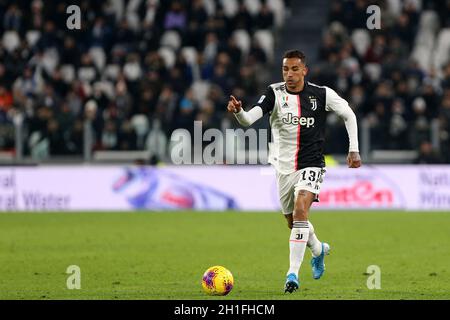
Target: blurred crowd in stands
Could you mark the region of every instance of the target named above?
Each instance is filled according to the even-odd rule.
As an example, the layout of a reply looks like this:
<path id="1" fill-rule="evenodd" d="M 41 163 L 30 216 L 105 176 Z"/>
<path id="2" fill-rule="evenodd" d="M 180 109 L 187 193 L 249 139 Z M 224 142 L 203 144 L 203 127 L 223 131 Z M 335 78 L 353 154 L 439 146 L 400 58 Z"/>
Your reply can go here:
<path id="1" fill-rule="evenodd" d="M 312 80 L 335 89 L 348 100 L 360 120 L 365 119 L 371 133 L 371 148 L 387 150 L 417 150 L 419 154 L 416 163 L 450 163 L 450 14 L 450 1 L 405 0 L 375 1 L 341 1 L 333 0 L 328 18 L 328 26 L 324 34 L 319 56 L 321 63 L 312 67 Z M 341 137 L 333 140 L 334 144 L 328 145 L 330 153 L 342 149 L 345 144 L 345 128 L 333 117 L 329 117 L 330 124 L 338 123 L 330 126 L 329 137 Z M 377 4 L 381 9 L 381 30 L 368 30 L 366 9 L 371 4 Z"/>
<path id="2" fill-rule="evenodd" d="M 251 1 L 219 0 L 119 0 L 97 1 L 0 1 L 0 135 L 0 150 L 14 150 L 14 116 L 20 113 L 24 115 L 24 151 L 36 158 L 44 158 L 50 155 L 80 155 L 83 151 L 84 120 L 91 120 L 93 131 L 93 150 L 140 150 L 166 145 L 172 131 L 176 128 L 192 129 L 194 120 L 202 120 L 204 128 L 212 127 L 221 128 L 224 117 L 229 117 L 224 111 L 228 95 L 233 92 L 239 97 L 255 96 L 267 83 L 267 77 L 256 70 L 265 70 L 273 58 L 274 30 L 280 28 L 287 7 L 283 0 Z M 65 9 L 75 3 L 81 8 L 81 30 L 68 30 L 66 23 L 69 16 Z"/>
<path id="3" fill-rule="evenodd" d="M 246 105 L 252 104 L 273 77 L 274 49 L 279 32 L 289 32 L 288 19 L 291 5 L 287 0 L 129 0 L 85 1 L 0 0 L 0 150 L 14 150 L 14 119 L 22 115 L 24 122 L 24 152 L 38 159 L 54 155 L 82 155 L 86 119 L 93 125 L 93 150 L 149 150 L 161 159 L 166 151 L 171 132 L 176 128 L 185 128 L 192 131 L 194 120 L 201 120 L 204 128 L 225 128 L 236 124 L 225 109 L 229 93 L 240 97 Z M 419 163 L 450 162 L 450 19 L 450 1 L 403 0 L 368 1 L 364 0 L 344 1 L 331 0 L 331 7 L 319 54 L 319 62 L 310 66 L 309 80 L 333 88 L 349 101 L 362 123 L 363 118 L 370 128 L 372 149 L 420 150 Z M 331 114 L 328 119 L 328 153 L 345 153 L 347 146 L 346 134 L 342 122 Z M 366 7 L 375 2 L 381 7 L 381 30 L 368 30 Z M 68 30 L 66 7 L 77 3 L 81 9 L 81 30 Z M 438 133 L 439 146 L 432 140 L 433 125 Z"/>

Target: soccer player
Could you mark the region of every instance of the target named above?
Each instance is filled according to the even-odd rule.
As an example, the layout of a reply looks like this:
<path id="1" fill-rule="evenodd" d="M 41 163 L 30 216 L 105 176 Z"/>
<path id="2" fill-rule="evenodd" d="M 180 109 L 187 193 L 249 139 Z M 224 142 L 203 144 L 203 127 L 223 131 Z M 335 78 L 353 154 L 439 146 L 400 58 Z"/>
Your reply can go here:
<path id="1" fill-rule="evenodd" d="M 361 166 L 361 159 L 359 154 L 356 116 L 347 102 L 329 87 L 320 86 L 304 80 L 308 72 L 305 55 L 299 50 L 290 50 L 284 54 L 282 72 L 284 81 L 269 85 L 257 103 L 248 111 L 243 111 L 242 102 L 231 96 L 227 106 L 228 112 L 233 112 L 239 123 L 244 126 L 249 126 L 269 112 L 273 140 L 269 145 L 269 162 L 275 167 L 277 179 L 279 196 L 283 213 L 291 230 L 289 241 L 290 254 L 289 256 L 290 264 L 285 284 L 285 292 L 291 293 L 299 288 L 299 281 L 298 274 L 307 245 L 310 249 L 313 257 L 311 263 L 314 279 L 319 279 L 325 271 L 324 256 L 329 254 L 330 248 L 328 244 L 318 240 L 313 226 L 308 219 L 310 207 L 314 201 L 318 201 L 321 186 L 326 171 L 323 150 L 326 115 L 328 111 L 334 111 L 344 120 L 349 139 L 349 150 L 347 158 L 348 167 L 357 168 Z"/>

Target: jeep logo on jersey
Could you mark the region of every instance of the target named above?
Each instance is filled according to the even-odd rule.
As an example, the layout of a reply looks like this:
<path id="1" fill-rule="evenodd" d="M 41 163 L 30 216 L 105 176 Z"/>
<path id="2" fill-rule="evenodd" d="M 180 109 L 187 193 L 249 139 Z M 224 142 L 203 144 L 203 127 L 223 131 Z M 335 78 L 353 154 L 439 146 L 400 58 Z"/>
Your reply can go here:
<path id="1" fill-rule="evenodd" d="M 287 115 L 286 116 L 282 118 L 282 122 L 286 124 L 290 124 L 305 126 L 308 128 L 312 126 L 314 126 L 315 120 L 315 118 L 313 117 L 301 117 L 295 116 L 291 113 L 287 113 Z"/>

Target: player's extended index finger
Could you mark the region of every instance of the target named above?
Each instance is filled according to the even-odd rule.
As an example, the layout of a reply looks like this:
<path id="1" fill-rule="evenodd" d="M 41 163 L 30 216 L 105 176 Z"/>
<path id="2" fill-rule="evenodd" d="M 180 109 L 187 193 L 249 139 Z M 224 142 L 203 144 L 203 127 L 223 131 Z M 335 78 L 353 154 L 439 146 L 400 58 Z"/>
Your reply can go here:
<path id="1" fill-rule="evenodd" d="M 238 104 L 238 102 L 236 98 L 232 95 L 230 95 L 230 97 L 233 101 L 233 103 Z"/>

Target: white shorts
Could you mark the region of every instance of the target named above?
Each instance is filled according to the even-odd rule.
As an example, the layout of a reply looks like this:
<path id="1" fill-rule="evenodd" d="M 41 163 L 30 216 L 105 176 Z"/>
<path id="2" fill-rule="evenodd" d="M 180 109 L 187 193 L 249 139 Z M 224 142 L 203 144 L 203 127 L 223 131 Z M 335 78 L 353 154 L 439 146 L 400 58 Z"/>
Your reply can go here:
<path id="1" fill-rule="evenodd" d="M 316 196 L 314 201 L 319 201 L 319 195 L 321 186 L 326 170 L 325 168 L 315 167 L 308 167 L 289 174 L 282 174 L 277 171 L 277 179 L 279 195 L 282 211 L 285 215 L 293 213 L 295 200 L 300 190 L 305 190 L 314 193 Z"/>

